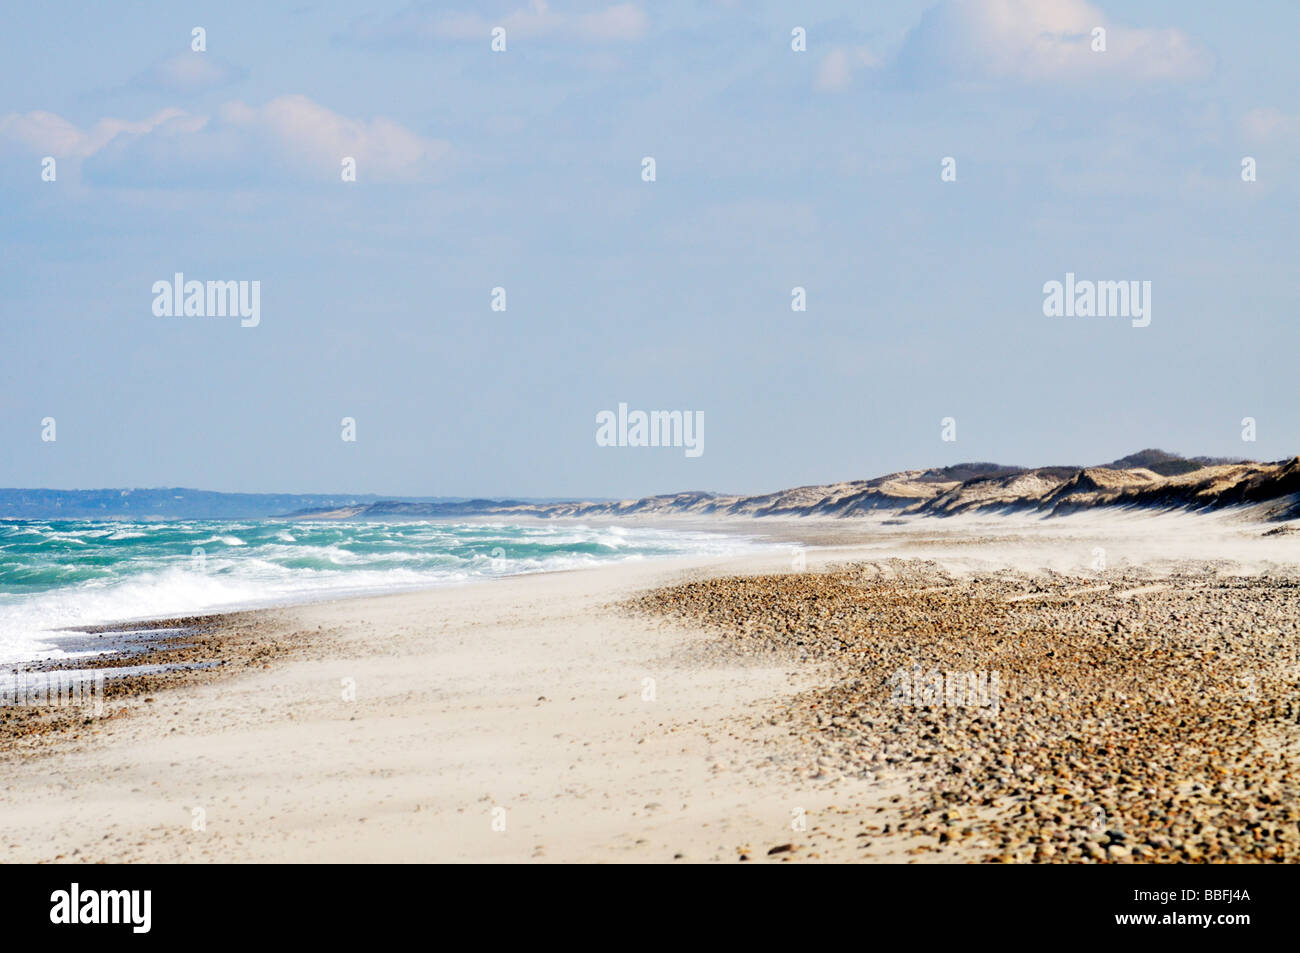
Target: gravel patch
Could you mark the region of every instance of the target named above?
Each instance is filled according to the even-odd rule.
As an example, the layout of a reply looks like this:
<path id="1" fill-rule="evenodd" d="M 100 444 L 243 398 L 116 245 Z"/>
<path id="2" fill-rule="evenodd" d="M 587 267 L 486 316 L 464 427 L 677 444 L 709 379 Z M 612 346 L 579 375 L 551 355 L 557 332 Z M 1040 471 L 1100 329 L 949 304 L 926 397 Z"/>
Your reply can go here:
<path id="1" fill-rule="evenodd" d="M 709 654 L 782 656 L 826 668 L 829 683 L 760 718 L 768 724 L 784 724 L 807 754 L 797 770 L 810 779 L 906 777 L 910 793 L 901 806 L 903 821 L 882 829 L 862 817 L 863 836 L 912 839 L 908 853 L 955 852 L 962 857 L 997 862 L 1290 862 L 1300 860 L 1300 663 L 1300 577 L 1289 575 L 1234 576 L 1211 564 L 1066 575 L 1002 572 L 953 577 L 932 562 L 892 560 L 855 564 L 826 572 L 702 580 L 658 590 L 628 604 L 631 609 L 701 625 L 715 634 Z"/>

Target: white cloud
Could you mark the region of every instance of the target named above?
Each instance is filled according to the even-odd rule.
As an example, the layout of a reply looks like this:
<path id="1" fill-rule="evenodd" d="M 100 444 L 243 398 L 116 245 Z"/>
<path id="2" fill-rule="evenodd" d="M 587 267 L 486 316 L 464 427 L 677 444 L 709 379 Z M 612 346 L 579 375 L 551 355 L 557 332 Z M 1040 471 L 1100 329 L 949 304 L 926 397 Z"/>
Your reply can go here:
<path id="1" fill-rule="evenodd" d="M 191 177 L 196 181 L 218 174 L 228 178 L 254 178 L 270 167 L 301 179 L 338 181 L 343 156 L 355 158 L 361 181 L 396 182 L 421 180 L 450 149 L 446 141 L 422 137 L 388 118 L 358 119 L 340 115 L 302 95 L 289 95 L 256 107 L 233 101 L 221 107 L 213 117 L 170 108 L 139 122 L 105 118 L 84 129 L 48 111 L 0 116 L 0 141 L 7 141 L 28 152 L 91 163 L 109 178 L 183 182 Z"/>
<path id="2" fill-rule="evenodd" d="M 1214 64 L 1211 55 L 1179 29 L 1150 29 L 1130 27 L 1110 20 L 1104 12 L 1083 0 L 946 0 L 925 13 L 919 25 L 906 37 L 898 63 L 906 78 L 920 84 L 951 79 L 988 79 L 1035 83 L 1075 83 L 1107 78 L 1131 83 L 1194 79 L 1206 75 Z M 1093 30 L 1099 27 L 1106 31 L 1106 52 L 1093 51 Z"/>
<path id="3" fill-rule="evenodd" d="M 173 123 L 176 130 L 195 132 L 203 126 L 204 118 L 189 115 L 182 109 L 167 108 L 147 119 L 135 122 L 109 118 L 102 119 L 84 130 L 54 113 L 36 111 L 24 114 L 12 113 L 0 117 L 0 139 L 9 140 L 25 148 L 28 152 L 52 155 L 58 158 L 83 159 L 99 151 L 118 138 L 144 135 Z"/>
<path id="4" fill-rule="evenodd" d="M 301 95 L 278 97 L 259 108 L 236 102 L 223 106 L 220 112 L 222 122 L 272 146 L 277 154 L 304 169 L 318 168 L 329 177 L 337 178 L 341 156 L 353 156 L 367 177 L 388 181 L 399 181 L 417 177 L 418 171 L 445 155 L 450 150 L 446 141 L 424 138 L 387 119 L 359 120 L 340 115 Z"/>

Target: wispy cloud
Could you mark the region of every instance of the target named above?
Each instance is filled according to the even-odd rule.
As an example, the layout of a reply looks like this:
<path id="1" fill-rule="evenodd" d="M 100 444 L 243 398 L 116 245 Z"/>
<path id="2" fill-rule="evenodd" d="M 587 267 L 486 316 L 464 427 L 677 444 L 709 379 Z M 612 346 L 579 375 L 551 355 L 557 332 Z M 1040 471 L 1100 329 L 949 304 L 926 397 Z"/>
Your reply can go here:
<path id="1" fill-rule="evenodd" d="M 340 156 L 354 156 L 365 174 L 388 182 L 418 178 L 428 164 L 443 157 L 450 148 L 446 141 L 421 137 L 390 119 L 376 118 L 368 121 L 342 116 L 301 95 L 279 97 L 259 108 L 238 103 L 228 104 L 221 109 L 221 119 L 232 127 L 268 144 L 279 154 L 305 169 L 319 169 L 327 178 L 338 178 Z"/>
<path id="2" fill-rule="evenodd" d="M 212 54 L 191 51 L 178 54 L 156 64 L 133 78 L 133 85 L 142 88 L 152 89 L 170 93 L 193 93 L 221 87 L 245 79 L 248 72 Z"/>
<path id="3" fill-rule="evenodd" d="M 510 9 L 495 18 L 476 11 L 449 11 L 441 4 L 417 3 L 386 19 L 365 18 L 354 21 L 344 39 L 361 45 L 378 46 L 422 45 L 438 41 L 476 41 L 487 43 L 494 27 L 505 27 L 508 39 L 536 39 L 560 36 L 590 42 L 613 42 L 637 40 L 646 34 L 650 22 L 644 11 L 635 3 L 619 3 L 579 13 L 554 12 L 544 0 L 534 0 L 525 7 Z"/>
<path id="4" fill-rule="evenodd" d="M 1193 80 L 1207 75 L 1213 66 L 1213 56 L 1181 30 L 1138 28 L 1111 21 L 1104 12 L 1084 0 L 945 0 L 928 11 L 905 39 L 897 63 L 901 79 L 919 85 L 966 80 L 996 80 L 1029 83 L 1072 84 L 1108 79 L 1130 83 Z M 1105 52 L 1093 51 L 1093 30 L 1105 29 Z"/>
<path id="5" fill-rule="evenodd" d="M 204 117 L 193 116 L 178 108 L 167 108 L 146 119 L 135 121 L 105 118 L 84 129 L 56 114 L 43 111 L 23 113 L 10 113 L 0 117 L 0 139 L 26 152 L 76 160 L 92 156 L 120 137 L 129 139 L 147 135 L 157 129 L 170 125 L 177 132 L 195 133 L 201 129 L 205 121 Z"/>
<path id="6" fill-rule="evenodd" d="M 868 49 L 864 47 L 852 48 L 834 47 L 819 62 L 816 84 L 819 89 L 832 92 L 847 89 L 852 83 L 856 72 L 865 69 L 872 70 L 879 69 L 883 63 Z"/>
<path id="7" fill-rule="evenodd" d="M 1249 140 L 1259 142 L 1270 142 L 1274 141 L 1293 142 L 1300 140 L 1300 115 L 1287 113 L 1274 107 L 1259 107 L 1250 110 L 1242 117 L 1241 124 L 1242 131 Z"/>
<path id="8" fill-rule="evenodd" d="M 37 112 L 0 116 L 0 140 L 23 151 L 79 161 L 91 180 L 145 184 L 223 180 L 249 183 L 264 179 L 268 173 L 313 181 L 339 181 L 342 158 L 355 158 L 360 181 L 406 182 L 423 180 L 450 150 L 447 141 L 420 136 L 394 121 L 382 117 L 366 120 L 341 115 L 303 95 L 278 96 L 260 107 L 231 101 L 209 116 L 171 107 L 139 122 L 105 118 L 84 129 L 53 113 Z"/>

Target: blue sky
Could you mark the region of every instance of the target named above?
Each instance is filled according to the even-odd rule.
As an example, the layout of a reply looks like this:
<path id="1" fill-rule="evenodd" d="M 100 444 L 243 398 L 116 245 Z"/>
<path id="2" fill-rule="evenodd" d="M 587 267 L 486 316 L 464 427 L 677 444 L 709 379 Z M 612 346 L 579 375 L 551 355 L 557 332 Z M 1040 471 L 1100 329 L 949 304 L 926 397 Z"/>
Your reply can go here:
<path id="1" fill-rule="evenodd" d="M 223 490 L 441 495 L 629 496 L 683 489 L 759 491 L 973 459 L 1025 464 L 1101 462 L 1142 447 L 1277 460 L 1300 450 L 1294 391 L 1297 177 L 1300 172 L 1300 5 L 1281 0 L 1232 9 L 1214 3 L 951 0 L 886 4 L 611 3 L 354 4 L 51 4 L 13 6 L 0 42 L 0 486 L 189 486 Z M 155 317 L 151 286 L 179 271 L 191 279 L 261 281 L 261 324 L 243 329 L 236 318 Z M 1152 321 L 1044 317 L 1042 284 L 1065 277 L 1152 282 Z M 706 449 L 597 447 L 595 415 L 618 406 L 703 412 Z M 341 156 L 357 158 L 357 182 L 340 181 Z M 941 418 L 957 418 L 957 442 L 941 442 Z M 791 311 L 792 287 L 807 288 L 808 311 Z M 1258 442 L 1240 440 L 1244 416 L 1257 419 Z M 506 52 L 490 50 L 492 27 L 506 27 Z M 356 418 L 357 441 L 340 440 L 341 418 Z M 956 158 L 957 181 L 940 181 L 943 157 Z M 1242 157 L 1257 160 L 1257 182 L 1242 182 Z M 495 286 L 507 288 L 507 311 L 489 308 Z M 43 157 L 56 157 L 57 180 L 41 181 Z M 1093 27 L 1106 29 L 1106 52 L 1090 50 Z M 656 158 L 656 181 L 641 180 L 642 157 Z M 807 51 L 791 50 L 792 28 L 806 30 Z M 41 440 L 44 417 L 57 420 L 57 441 Z M 206 52 L 191 50 L 192 28 L 206 30 Z"/>

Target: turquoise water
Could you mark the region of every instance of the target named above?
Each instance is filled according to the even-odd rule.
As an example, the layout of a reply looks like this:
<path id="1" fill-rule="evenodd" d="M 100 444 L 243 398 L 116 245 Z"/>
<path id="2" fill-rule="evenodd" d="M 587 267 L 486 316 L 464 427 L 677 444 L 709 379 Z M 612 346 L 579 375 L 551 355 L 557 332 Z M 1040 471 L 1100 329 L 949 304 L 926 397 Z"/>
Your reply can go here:
<path id="1" fill-rule="evenodd" d="M 632 527 L 542 524 L 213 521 L 176 522 L 23 521 L 0 524 L 0 663 L 63 656 L 51 643 L 52 631 L 62 627 L 269 605 L 328 597 L 432 587 L 489 577 L 591 566 L 628 560 L 701 554 L 728 554 L 755 548 L 760 544 L 744 537 Z"/>

